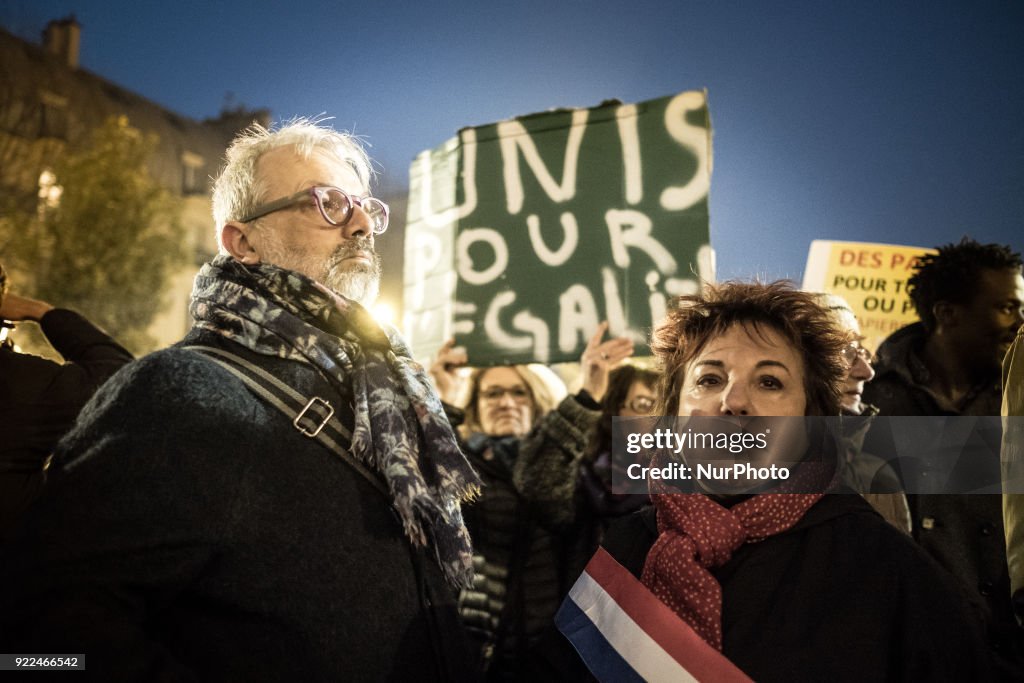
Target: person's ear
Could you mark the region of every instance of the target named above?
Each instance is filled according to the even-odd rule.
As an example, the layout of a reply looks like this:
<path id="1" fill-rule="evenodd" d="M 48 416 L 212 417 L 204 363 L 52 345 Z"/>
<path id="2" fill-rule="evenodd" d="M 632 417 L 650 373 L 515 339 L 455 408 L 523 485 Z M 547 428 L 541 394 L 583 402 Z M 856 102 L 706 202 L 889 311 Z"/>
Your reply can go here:
<path id="1" fill-rule="evenodd" d="M 936 321 L 936 326 L 948 329 L 955 327 L 959 324 L 961 316 L 961 307 L 956 304 L 945 301 L 940 301 L 933 305 L 932 311 Z"/>
<path id="2" fill-rule="evenodd" d="M 220 235 L 221 246 L 236 260 L 247 265 L 254 265 L 260 263 L 260 257 L 250 241 L 248 236 L 249 226 L 235 221 L 230 221 L 224 225 Z"/>

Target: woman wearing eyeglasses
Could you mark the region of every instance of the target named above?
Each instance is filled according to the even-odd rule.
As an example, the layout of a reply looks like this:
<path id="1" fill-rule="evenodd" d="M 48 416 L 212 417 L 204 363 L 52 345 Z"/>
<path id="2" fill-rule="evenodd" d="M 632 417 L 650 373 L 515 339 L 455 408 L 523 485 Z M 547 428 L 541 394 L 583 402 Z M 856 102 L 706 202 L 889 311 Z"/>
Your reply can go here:
<path id="1" fill-rule="evenodd" d="M 862 398 L 866 384 L 876 376 L 870 364 L 870 352 L 861 345 L 862 336 L 858 321 L 846 300 L 833 294 L 816 293 L 816 302 L 828 312 L 832 321 L 849 338 L 842 350 L 843 361 L 848 369 L 842 388 L 841 402 L 843 438 L 841 443 L 843 468 L 842 475 L 844 482 L 863 496 L 886 520 L 905 533 L 911 534 L 911 521 L 908 503 L 897 474 L 883 459 L 863 451 L 864 439 L 879 411 L 875 406 L 865 403 Z"/>
<path id="2" fill-rule="evenodd" d="M 612 455 L 613 417 L 628 418 L 655 415 L 656 392 L 655 388 L 658 377 L 656 372 L 631 365 L 625 365 L 610 372 L 608 393 L 602 403 L 602 412 L 579 470 L 580 484 L 585 511 L 590 521 L 590 535 L 595 549 L 611 521 L 650 503 L 649 496 L 640 494 L 616 494 L 613 490 L 613 460 Z M 616 476 L 626 477 L 624 472 L 615 472 Z"/>
<path id="3" fill-rule="evenodd" d="M 460 425 L 464 451 L 484 483 L 479 499 L 462 507 L 474 548 L 474 585 L 459 596 L 460 615 L 479 654 L 479 665 L 489 681 L 548 680 L 550 668 L 542 644 L 552 641 L 553 616 L 575 575 L 569 568 L 580 565 L 577 556 L 585 552 L 571 526 L 576 512 L 547 504 L 556 496 L 566 496 L 571 502 L 576 483 L 575 474 L 607 389 L 608 371 L 632 353 L 632 343 L 625 339 L 602 340 L 606 328 L 603 324 L 588 344 L 581 360 L 584 378 L 583 390 L 556 403 L 552 390 L 530 366 L 518 365 L 474 369 L 468 377 L 468 398 L 462 411 L 454 408 L 460 392 L 458 368 L 468 362 L 467 354 L 450 340 L 440 350 L 430 370 L 451 422 Z"/>

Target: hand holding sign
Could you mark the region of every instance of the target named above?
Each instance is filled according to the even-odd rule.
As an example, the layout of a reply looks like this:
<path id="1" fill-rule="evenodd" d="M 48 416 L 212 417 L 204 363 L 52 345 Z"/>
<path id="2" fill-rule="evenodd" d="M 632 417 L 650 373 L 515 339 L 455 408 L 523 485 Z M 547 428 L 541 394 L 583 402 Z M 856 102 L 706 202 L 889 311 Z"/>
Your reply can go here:
<path id="1" fill-rule="evenodd" d="M 455 346 L 455 339 L 449 339 L 439 349 L 429 370 L 441 400 L 453 406 L 459 397 L 463 381 L 458 372 L 459 368 L 467 364 L 468 358 L 465 348 Z"/>
<path id="2" fill-rule="evenodd" d="M 598 403 L 602 400 L 608 387 L 608 377 L 610 372 L 634 353 L 634 344 L 631 339 L 624 337 L 613 338 L 607 341 L 602 342 L 603 337 L 608 328 L 608 322 L 604 321 L 600 324 L 595 332 L 591 337 L 580 359 L 583 387 Z"/>

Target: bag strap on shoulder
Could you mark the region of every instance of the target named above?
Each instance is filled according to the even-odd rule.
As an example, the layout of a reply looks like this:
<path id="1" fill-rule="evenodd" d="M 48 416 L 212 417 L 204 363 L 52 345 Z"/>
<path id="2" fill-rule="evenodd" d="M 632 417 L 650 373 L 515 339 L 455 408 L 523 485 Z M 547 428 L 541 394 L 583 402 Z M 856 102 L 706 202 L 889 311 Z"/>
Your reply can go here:
<path id="1" fill-rule="evenodd" d="M 390 495 L 380 478 L 349 452 L 348 446 L 351 442 L 351 434 L 336 416 L 334 408 L 328 400 L 316 395 L 308 398 L 264 369 L 226 350 L 202 345 L 188 345 L 180 348 L 202 354 L 215 363 L 240 379 L 253 394 L 285 415 L 296 430 L 305 436 L 317 441 L 355 470 L 381 493 L 390 500 Z"/>

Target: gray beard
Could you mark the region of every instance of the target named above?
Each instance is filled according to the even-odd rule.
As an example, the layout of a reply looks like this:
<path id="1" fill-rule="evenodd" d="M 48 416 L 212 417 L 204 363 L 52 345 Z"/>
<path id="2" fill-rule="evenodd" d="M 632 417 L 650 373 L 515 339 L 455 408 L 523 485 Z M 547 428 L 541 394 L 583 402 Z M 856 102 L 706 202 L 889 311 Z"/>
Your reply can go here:
<path id="1" fill-rule="evenodd" d="M 365 307 L 369 307 L 376 301 L 379 291 L 381 272 L 381 264 L 380 257 L 376 252 L 372 252 L 372 264 L 357 263 L 351 264 L 342 264 L 338 252 L 334 253 L 326 267 L 324 275 L 320 280 L 326 286 L 347 298 L 357 301 Z"/>
<path id="2" fill-rule="evenodd" d="M 359 237 L 347 241 L 338 247 L 325 262 L 301 250 L 284 248 L 274 240 L 264 238 L 263 260 L 281 267 L 299 272 L 317 281 L 345 297 L 356 301 L 365 307 L 371 306 L 378 296 L 382 271 L 380 255 L 374 250 L 369 238 Z M 373 263 L 345 262 L 346 258 L 360 251 L 369 255 Z"/>

